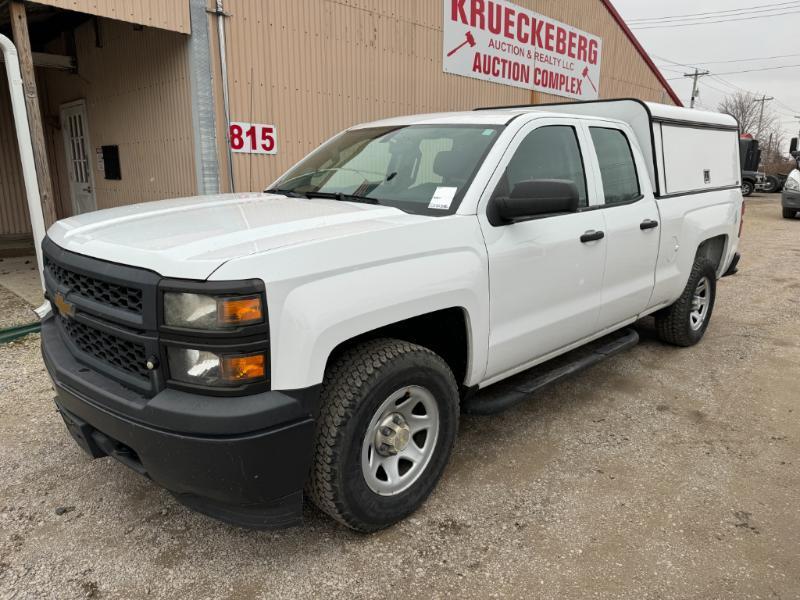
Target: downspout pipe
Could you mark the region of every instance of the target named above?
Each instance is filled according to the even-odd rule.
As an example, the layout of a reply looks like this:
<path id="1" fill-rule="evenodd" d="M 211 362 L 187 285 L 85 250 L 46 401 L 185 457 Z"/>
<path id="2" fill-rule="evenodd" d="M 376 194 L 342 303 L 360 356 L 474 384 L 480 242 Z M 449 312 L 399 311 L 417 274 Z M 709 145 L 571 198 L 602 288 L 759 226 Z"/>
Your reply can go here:
<path id="1" fill-rule="evenodd" d="M 232 154 L 230 146 L 230 140 L 228 139 L 231 121 L 230 114 L 229 89 L 227 67 L 225 30 L 224 18 L 229 15 L 224 12 L 223 0 L 216 0 L 216 8 L 215 13 L 217 17 L 218 35 L 218 42 L 222 84 L 223 101 L 225 122 L 225 137 L 226 141 L 228 170 L 231 192 L 235 191 L 234 175 L 233 171 Z"/>
<path id="2" fill-rule="evenodd" d="M 37 178 L 30 130 L 25 102 L 24 92 L 17 51 L 15 46 L 9 38 L 0 33 L 0 46 L 5 62 L 11 101 L 14 123 L 17 137 L 23 177 L 31 223 L 40 281 L 44 290 L 43 271 L 43 262 L 41 245 L 46 233 L 39 189 Z"/>
<path id="3" fill-rule="evenodd" d="M 190 0 L 191 33 L 188 42 L 188 51 L 192 100 L 192 115 L 197 193 L 201 195 L 218 194 L 220 190 L 214 99 L 212 72 L 212 56 L 209 31 L 209 17 L 206 11 L 207 0 Z"/>

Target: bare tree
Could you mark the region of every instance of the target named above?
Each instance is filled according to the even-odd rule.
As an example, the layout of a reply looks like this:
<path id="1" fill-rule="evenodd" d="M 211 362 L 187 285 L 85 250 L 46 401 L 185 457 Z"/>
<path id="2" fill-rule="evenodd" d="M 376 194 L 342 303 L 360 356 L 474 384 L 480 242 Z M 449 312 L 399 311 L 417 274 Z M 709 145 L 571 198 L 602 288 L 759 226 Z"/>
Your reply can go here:
<path id="1" fill-rule="evenodd" d="M 769 170 L 780 170 L 776 167 L 772 169 L 773 165 L 782 165 L 786 157 L 785 139 L 778 117 L 770 107 L 768 102 L 764 104 L 762 113 L 761 97 L 749 92 L 738 92 L 726 97 L 718 105 L 719 112 L 729 114 L 737 120 L 742 134 L 749 134 L 758 139 L 762 155 L 762 167 Z"/>
<path id="2" fill-rule="evenodd" d="M 762 108 L 760 98 L 753 93 L 740 91 L 725 98 L 718 105 L 719 112 L 731 115 L 739 122 L 740 131 L 744 134 L 748 133 L 759 139 L 761 143 L 766 143 L 765 133 L 768 137 L 769 132 L 779 131 L 778 119 L 767 102 L 763 107 L 763 117 L 761 113 Z"/>

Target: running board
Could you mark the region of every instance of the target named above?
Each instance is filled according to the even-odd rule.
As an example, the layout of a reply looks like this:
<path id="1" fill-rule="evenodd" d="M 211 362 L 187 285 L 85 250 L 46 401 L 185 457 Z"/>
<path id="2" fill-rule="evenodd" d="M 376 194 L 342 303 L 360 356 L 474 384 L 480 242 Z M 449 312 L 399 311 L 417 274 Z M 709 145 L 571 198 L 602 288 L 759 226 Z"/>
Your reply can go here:
<path id="1" fill-rule="evenodd" d="M 487 415 L 499 413 L 527 399 L 535 392 L 546 386 L 590 367 L 609 357 L 635 346 L 639 340 L 639 335 L 633 328 L 627 328 L 608 335 L 486 388 L 462 400 L 462 411 L 468 414 Z"/>

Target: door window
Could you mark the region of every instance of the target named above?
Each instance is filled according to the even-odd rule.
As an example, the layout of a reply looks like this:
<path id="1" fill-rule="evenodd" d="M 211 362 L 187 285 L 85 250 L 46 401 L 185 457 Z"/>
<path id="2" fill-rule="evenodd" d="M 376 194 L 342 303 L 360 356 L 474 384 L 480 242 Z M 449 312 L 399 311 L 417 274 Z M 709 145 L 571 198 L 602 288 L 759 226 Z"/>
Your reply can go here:
<path id="1" fill-rule="evenodd" d="M 605 200 L 605 204 L 616 204 L 630 202 L 639 199 L 641 195 L 637 173 L 631 147 L 625 134 L 621 130 L 607 128 L 591 127 L 590 130 L 600 168 Z"/>
<path id="2" fill-rule="evenodd" d="M 579 194 L 579 206 L 586 207 L 588 203 L 587 199 L 585 171 L 576 132 L 572 126 L 543 126 L 528 134 L 517 149 L 494 193 L 495 197 L 510 195 L 515 185 L 525 181 L 544 179 L 556 179 L 572 181 L 576 186 Z"/>

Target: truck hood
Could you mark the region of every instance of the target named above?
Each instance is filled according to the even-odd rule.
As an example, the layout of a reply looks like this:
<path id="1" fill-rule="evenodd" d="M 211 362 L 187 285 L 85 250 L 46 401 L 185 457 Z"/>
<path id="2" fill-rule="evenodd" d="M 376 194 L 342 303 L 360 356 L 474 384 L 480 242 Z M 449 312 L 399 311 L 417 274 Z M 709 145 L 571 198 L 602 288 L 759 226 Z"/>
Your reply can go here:
<path id="1" fill-rule="evenodd" d="M 220 266 L 231 259 L 293 245 L 395 227 L 432 218 L 404 213 L 396 208 L 323 199 L 298 199 L 263 193 L 238 193 L 184 198 L 139 204 L 87 213 L 57 222 L 48 230 L 48 235 L 56 244 L 69 251 L 117 263 L 149 269 L 167 277 L 206 279 Z"/>

